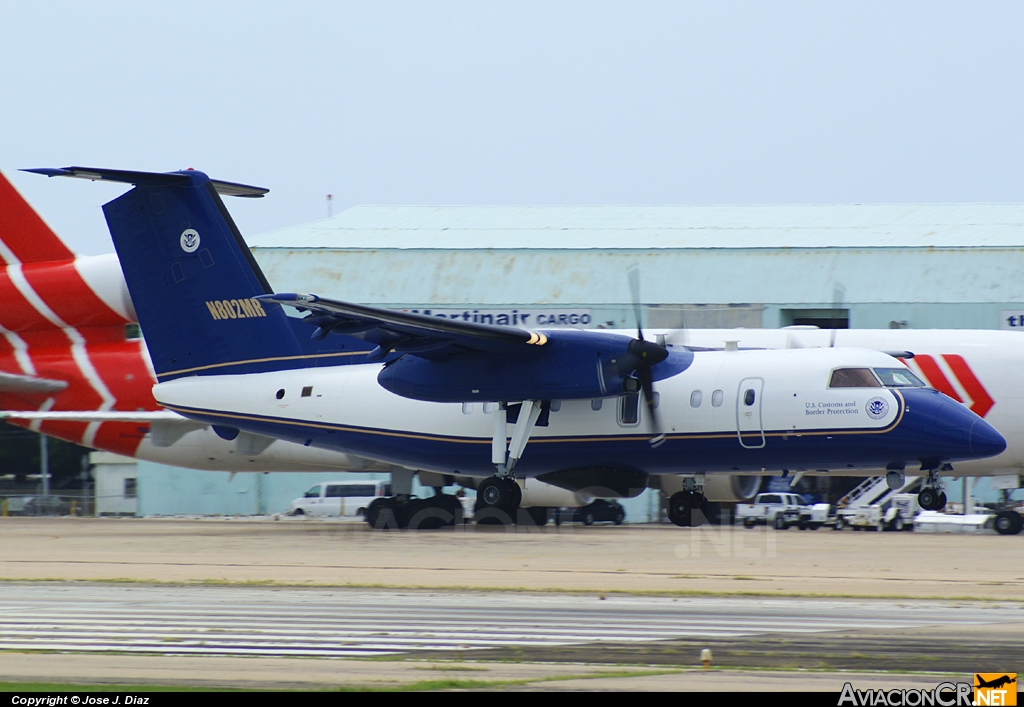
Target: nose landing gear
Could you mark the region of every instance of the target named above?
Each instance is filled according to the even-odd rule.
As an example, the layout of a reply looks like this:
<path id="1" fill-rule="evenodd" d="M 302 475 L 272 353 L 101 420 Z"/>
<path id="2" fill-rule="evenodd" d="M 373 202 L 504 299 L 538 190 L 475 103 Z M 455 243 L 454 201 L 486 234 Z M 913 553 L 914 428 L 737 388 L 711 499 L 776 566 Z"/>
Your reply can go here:
<path id="1" fill-rule="evenodd" d="M 923 510 L 939 511 L 946 507 L 947 497 L 943 490 L 939 476 L 940 469 L 931 469 L 927 471 L 927 476 L 923 487 L 918 495 L 918 504 Z M 940 471 L 951 471 L 952 467 L 947 464 L 942 467 Z"/>

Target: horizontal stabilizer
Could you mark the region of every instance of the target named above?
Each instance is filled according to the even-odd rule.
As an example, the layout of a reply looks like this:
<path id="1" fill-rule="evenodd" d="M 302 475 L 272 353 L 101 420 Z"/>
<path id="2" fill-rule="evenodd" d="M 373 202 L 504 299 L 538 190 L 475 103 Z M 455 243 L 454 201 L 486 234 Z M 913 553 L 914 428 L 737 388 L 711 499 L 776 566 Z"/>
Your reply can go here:
<path id="1" fill-rule="evenodd" d="M 47 379 L 38 377 L 6 373 L 0 372 L 0 393 L 13 393 L 46 394 L 55 393 L 65 389 L 69 385 L 66 381 Z"/>
<path id="2" fill-rule="evenodd" d="M 100 168 L 74 167 L 62 168 L 37 168 L 20 170 L 52 177 L 58 176 L 85 179 L 93 181 L 109 181 L 139 185 L 157 185 L 186 184 L 189 180 L 188 170 L 166 173 L 118 170 Z M 218 193 L 223 195 L 253 198 L 259 198 L 268 193 L 270 189 L 219 180 L 210 180 L 211 184 Z"/>
<path id="3" fill-rule="evenodd" d="M 167 410 L 158 411 L 4 411 L 0 411 L 0 419 L 88 422 L 192 422 L 182 416 Z"/>

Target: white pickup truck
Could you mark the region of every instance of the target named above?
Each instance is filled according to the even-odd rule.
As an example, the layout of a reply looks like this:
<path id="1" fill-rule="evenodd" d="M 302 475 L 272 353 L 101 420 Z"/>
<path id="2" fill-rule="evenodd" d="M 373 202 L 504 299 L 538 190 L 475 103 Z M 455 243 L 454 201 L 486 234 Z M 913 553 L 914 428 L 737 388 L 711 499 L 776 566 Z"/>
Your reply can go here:
<path id="1" fill-rule="evenodd" d="M 767 524 L 782 530 L 794 525 L 802 529 L 810 529 L 815 530 L 823 525 L 828 519 L 829 508 L 828 504 L 807 505 L 797 493 L 762 493 L 757 496 L 753 504 L 737 504 L 735 515 L 736 521 L 749 528 L 762 524 Z"/>

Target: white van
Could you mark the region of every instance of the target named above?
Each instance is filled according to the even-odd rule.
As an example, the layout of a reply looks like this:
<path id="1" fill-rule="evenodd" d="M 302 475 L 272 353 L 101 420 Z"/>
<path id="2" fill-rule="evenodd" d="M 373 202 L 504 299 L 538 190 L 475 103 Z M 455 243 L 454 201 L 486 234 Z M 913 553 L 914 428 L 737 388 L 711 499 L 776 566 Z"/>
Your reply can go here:
<path id="1" fill-rule="evenodd" d="M 300 498 L 294 500 L 286 514 L 296 516 L 363 516 L 370 502 L 378 497 L 391 495 L 390 483 L 382 481 L 331 481 L 314 485 Z"/>

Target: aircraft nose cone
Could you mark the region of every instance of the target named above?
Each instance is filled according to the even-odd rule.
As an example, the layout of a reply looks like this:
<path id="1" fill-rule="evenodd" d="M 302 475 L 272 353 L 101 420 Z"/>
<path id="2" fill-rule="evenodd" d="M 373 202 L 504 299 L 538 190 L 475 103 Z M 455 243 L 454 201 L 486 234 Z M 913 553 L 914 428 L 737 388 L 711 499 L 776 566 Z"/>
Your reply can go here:
<path id="1" fill-rule="evenodd" d="M 1006 449 L 1006 442 L 1002 435 L 993 427 L 982 419 L 974 421 L 969 434 L 970 449 L 976 458 L 984 458 L 998 455 Z"/>

